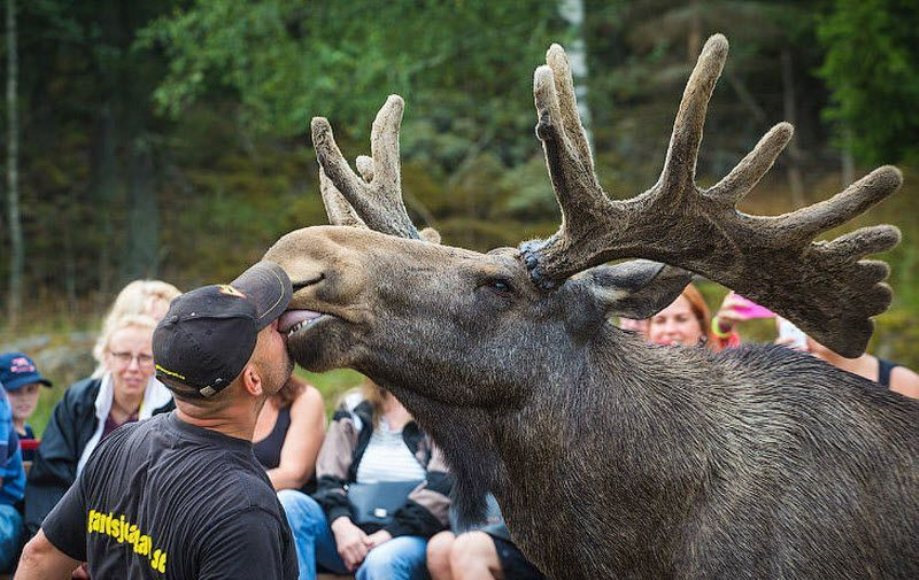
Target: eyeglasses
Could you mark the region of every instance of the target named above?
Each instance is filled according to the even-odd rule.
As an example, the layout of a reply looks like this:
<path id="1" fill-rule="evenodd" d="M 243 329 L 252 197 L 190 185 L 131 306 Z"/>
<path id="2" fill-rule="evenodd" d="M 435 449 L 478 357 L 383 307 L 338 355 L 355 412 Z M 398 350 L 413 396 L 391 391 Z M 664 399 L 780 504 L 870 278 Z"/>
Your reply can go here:
<path id="1" fill-rule="evenodd" d="M 117 352 L 109 351 L 109 353 L 120 366 L 129 367 L 132 361 L 136 360 L 139 367 L 144 368 L 150 368 L 153 366 L 154 360 L 152 355 L 143 353 L 141 354 L 134 354 L 130 352 Z"/>

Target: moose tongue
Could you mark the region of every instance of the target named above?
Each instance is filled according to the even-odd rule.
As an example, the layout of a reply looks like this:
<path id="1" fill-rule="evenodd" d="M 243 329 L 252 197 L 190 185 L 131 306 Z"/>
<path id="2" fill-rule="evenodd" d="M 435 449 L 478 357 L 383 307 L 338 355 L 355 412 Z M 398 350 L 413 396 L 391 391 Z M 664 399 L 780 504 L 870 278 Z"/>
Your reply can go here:
<path id="1" fill-rule="evenodd" d="M 317 318 L 323 315 L 322 313 L 308 310 L 288 310 L 280 317 L 278 327 L 279 332 L 286 333 L 293 327 L 303 321 Z"/>

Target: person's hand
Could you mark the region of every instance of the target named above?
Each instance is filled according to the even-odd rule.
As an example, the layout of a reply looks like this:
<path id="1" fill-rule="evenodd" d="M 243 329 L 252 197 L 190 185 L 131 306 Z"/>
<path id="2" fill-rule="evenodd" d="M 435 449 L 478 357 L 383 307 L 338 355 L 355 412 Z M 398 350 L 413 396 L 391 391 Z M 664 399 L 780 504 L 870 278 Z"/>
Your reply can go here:
<path id="1" fill-rule="evenodd" d="M 331 526 L 336 543 L 338 553 L 349 572 L 353 572 L 363 561 L 369 551 L 368 536 L 347 517 L 338 517 Z"/>
<path id="2" fill-rule="evenodd" d="M 739 322 L 747 320 L 747 316 L 742 311 L 748 302 L 733 292 L 729 292 L 725 297 L 718 311 L 714 318 L 719 322 L 723 332 L 729 332 Z"/>
<path id="3" fill-rule="evenodd" d="M 72 572 L 71 579 L 87 580 L 91 578 L 88 572 L 88 563 L 84 562 Z"/>
<path id="4" fill-rule="evenodd" d="M 370 550 L 392 539 L 392 535 L 387 531 L 385 529 L 381 529 L 374 533 L 367 536 L 365 540 Z"/>

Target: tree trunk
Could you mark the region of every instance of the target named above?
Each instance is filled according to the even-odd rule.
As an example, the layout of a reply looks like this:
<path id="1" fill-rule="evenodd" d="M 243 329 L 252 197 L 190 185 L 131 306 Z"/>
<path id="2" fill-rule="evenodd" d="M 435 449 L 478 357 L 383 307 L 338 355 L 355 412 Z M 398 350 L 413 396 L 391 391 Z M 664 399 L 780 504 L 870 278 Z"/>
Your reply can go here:
<path id="1" fill-rule="evenodd" d="M 591 127 L 591 115 L 588 100 L 588 80 L 587 49 L 583 25 L 585 16 L 584 0 L 559 0 L 559 15 L 569 24 L 571 43 L 565 48 L 570 62 L 581 121 L 584 127 L 588 143 L 593 152 L 594 148 Z"/>
<path id="2" fill-rule="evenodd" d="M 97 257 L 98 292 L 95 309 L 100 310 L 109 306 L 111 297 L 116 291 L 118 267 L 117 261 L 124 252 L 118 252 L 117 248 L 124 248 L 123 239 L 115 227 L 123 216 L 120 212 L 125 191 L 124 151 L 129 140 L 130 132 L 126 129 L 123 117 L 125 109 L 142 107 L 141 101 L 132 102 L 125 93 L 133 84 L 123 70 L 121 51 L 128 41 L 124 23 L 123 3 L 119 0 L 104 0 L 99 3 L 98 16 L 99 36 L 97 43 L 112 51 L 116 57 L 110 57 L 107 62 L 97 62 L 96 79 L 102 101 L 96 110 L 90 195 L 96 207 L 101 209 L 93 216 L 97 221 L 93 225 L 101 235 Z"/>
<path id="3" fill-rule="evenodd" d="M 842 189 L 847 187 L 855 181 L 855 163 L 851 145 L 852 139 L 851 131 L 848 126 L 843 128 L 843 148 L 841 152 L 841 173 Z"/>
<path id="4" fill-rule="evenodd" d="M 120 124 L 127 147 L 126 166 L 127 172 L 125 186 L 127 195 L 125 244 L 126 250 L 121 268 L 122 282 L 155 276 L 158 268 L 159 252 L 159 225 L 157 201 L 153 124 L 149 107 L 132 107 L 132 103 L 149 102 L 154 83 L 148 72 L 136 76 L 130 84 L 123 88 L 122 96 L 125 105 L 121 110 Z M 131 71 L 136 60 L 132 55 L 131 40 L 146 21 L 143 11 L 136 10 L 135 3 L 130 0 L 118 0 L 120 11 L 124 16 L 121 32 L 128 35 L 118 43 L 122 48 L 122 70 Z"/>
<path id="5" fill-rule="evenodd" d="M 97 256 L 98 291 L 96 308 L 100 310 L 107 305 L 113 288 L 113 264 L 112 249 L 115 245 L 113 219 L 113 211 L 118 195 L 119 185 L 117 156 L 117 130 L 110 94 L 107 101 L 99 106 L 97 115 L 92 156 L 92 175 L 90 188 L 92 201 L 101 211 L 95 212 L 94 218 L 99 221 L 94 225 L 102 233 Z"/>
<path id="6" fill-rule="evenodd" d="M 805 206 L 803 192 L 803 182 L 800 169 L 801 152 L 799 147 L 797 138 L 793 138 L 790 142 L 786 151 L 787 175 L 793 207 L 798 208 Z M 785 120 L 796 126 L 796 109 L 793 66 L 790 48 L 783 47 L 781 55 L 783 90 L 783 106 Z"/>
<path id="7" fill-rule="evenodd" d="M 131 174 L 128 197 L 128 217 L 127 254 L 125 258 L 123 272 L 126 279 L 150 278 L 156 275 L 158 247 L 158 213 L 155 193 L 153 156 L 150 145 L 142 136 L 134 139 L 130 170 Z"/>
<path id="8" fill-rule="evenodd" d="M 74 249 L 74 223 L 73 216 L 77 208 L 76 194 L 72 188 L 68 192 L 66 209 L 63 213 L 61 226 L 62 230 L 64 255 L 64 283 L 67 301 L 67 312 L 70 319 L 77 318 L 77 274 L 76 257 Z"/>
<path id="9" fill-rule="evenodd" d="M 10 274 L 8 290 L 8 317 L 7 322 L 10 328 L 16 328 L 22 307 L 22 296 L 25 247 L 20 218 L 18 180 L 18 162 L 19 134 L 17 104 L 17 90 L 18 60 L 17 45 L 16 0 L 6 0 L 7 38 L 7 61 L 8 67 L 7 84 L 8 132 L 7 185 L 8 215 L 11 244 Z"/>
<path id="10" fill-rule="evenodd" d="M 700 0 L 690 0 L 691 11 L 690 14 L 690 24 L 687 42 L 687 62 L 694 64 L 701 52 L 702 46 L 702 20 Z"/>
<path id="11" fill-rule="evenodd" d="M 754 120 L 758 125 L 766 122 L 767 116 L 764 110 L 759 104 L 756 99 L 743 81 L 733 71 L 729 69 L 724 71 L 724 75 L 738 96 L 741 102 L 750 112 Z"/>

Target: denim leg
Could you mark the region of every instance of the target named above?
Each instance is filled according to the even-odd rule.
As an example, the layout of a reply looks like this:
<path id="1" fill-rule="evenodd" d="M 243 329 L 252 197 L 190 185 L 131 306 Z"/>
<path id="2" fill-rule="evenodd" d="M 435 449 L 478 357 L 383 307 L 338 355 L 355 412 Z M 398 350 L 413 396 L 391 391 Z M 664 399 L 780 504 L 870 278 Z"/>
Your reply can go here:
<path id="1" fill-rule="evenodd" d="M 386 542 L 371 550 L 355 574 L 357 580 L 416 580 L 429 577 L 426 566 L 426 553 L 427 539 L 416 536 L 400 536 Z"/>
<path id="2" fill-rule="evenodd" d="M 296 548 L 301 580 L 315 580 L 317 561 L 332 572 L 344 574 L 348 572 L 338 555 L 333 536 L 325 515 L 321 507 L 313 498 L 297 490 L 281 490 L 278 494 L 278 498 L 286 514 Z"/>
<path id="3" fill-rule="evenodd" d="M 4 572 L 9 570 L 19 552 L 23 538 L 22 529 L 22 518 L 16 508 L 10 505 L 0 505 L 0 572 Z"/>

